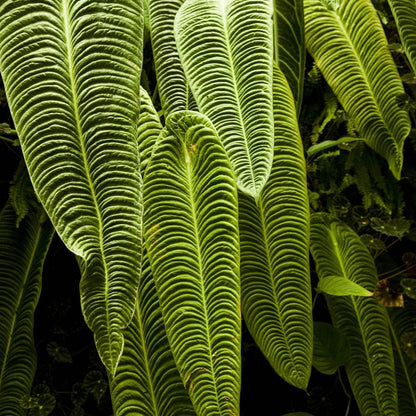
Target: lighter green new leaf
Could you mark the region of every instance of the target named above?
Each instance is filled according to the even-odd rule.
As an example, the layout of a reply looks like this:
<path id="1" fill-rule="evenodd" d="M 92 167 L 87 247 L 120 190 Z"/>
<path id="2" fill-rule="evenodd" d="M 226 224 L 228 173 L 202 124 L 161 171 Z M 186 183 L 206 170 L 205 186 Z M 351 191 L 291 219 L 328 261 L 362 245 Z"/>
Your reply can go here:
<path id="1" fill-rule="evenodd" d="M 83 274 L 81 282 L 81 303 L 87 324 L 94 332 L 98 351 L 107 368 L 114 374 L 123 346 L 122 330 L 129 322 L 134 311 L 140 268 L 141 248 L 141 179 L 139 171 L 136 134 L 139 112 L 139 94 L 142 48 L 143 12 L 141 0 L 98 1 L 78 0 L 5 0 L 0 3 L 0 66 L 10 107 L 19 136 L 24 157 L 36 192 L 59 235 L 69 249 L 81 258 Z"/>
<path id="2" fill-rule="evenodd" d="M 198 415 L 238 415 L 240 388 L 240 344 L 241 332 L 238 225 L 237 212 L 237 194 L 233 172 L 225 151 L 210 121 L 203 115 L 193 112 L 177 112 L 168 117 L 166 127 L 159 138 L 144 177 L 145 240 L 161 306 L 167 334 L 178 369 Z"/>
<path id="3" fill-rule="evenodd" d="M 396 98 L 405 92 L 396 67 L 388 50 L 387 42 L 380 21 L 370 0 L 305 0 L 305 27 L 306 45 L 336 96 L 353 121 L 360 135 L 365 138 L 366 143 L 386 159 L 394 176 L 399 180 L 403 161 L 403 142 L 410 132 L 410 121 L 407 113 L 398 106 Z"/>
<path id="4" fill-rule="evenodd" d="M 40 295 L 43 263 L 53 234 L 53 229 L 41 207 L 31 206 L 30 210 L 20 222 L 19 228 L 15 228 L 18 217 L 9 201 L 0 213 L 0 411 L 0 415 L 19 416 L 26 415 L 27 411 L 20 406 L 21 397 L 30 394 L 36 367 L 36 353 L 33 337 L 33 325 L 34 311 Z"/>
<path id="5" fill-rule="evenodd" d="M 183 68 L 200 111 L 211 119 L 227 152 L 237 178 L 237 185 L 243 192 L 257 199 L 270 173 L 273 155 L 273 108 L 272 85 L 273 80 L 272 67 L 273 42 L 272 33 L 272 0 L 261 0 L 254 2 L 248 2 L 244 0 L 186 0 L 178 12 L 175 21 L 175 37 Z"/>
<path id="6" fill-rule="evenodd" d="M 327 301 L 334 326 L 347 338 L 350 348 L 350 355 L 345 367 L 356 400 L 362 414 L 370 416 L 398 416 L 397 394 L 392 344 L 389 334 L 389 319 L 385 309 L 374 298 L 351 296 L 328 296 Z M 376 270 L 373 259 L 357 234 L 339 220 L 332 220 L 328 215 L 319 213 L 313 215 L 311 219 L 311 251 L 315 260 L 319 279 L 324 280 L 336 275 L 352 281 L 369 290 L 373 290 L 378 280 Z"/>
<path id="7" fill-rule="evenodd" d="M 241 244 L 242 307 L 245 320 L 249 330 L 258 345 L 277 373 L 288 382 L 302 389 L 306 389 L 311 371 L 312 357 L 312 312 L 311 289 L 309 273 L 309 215 L 308 196 L 306 184 L 306 166 L 293 98 L 288 84 L 282 72 L 275 67 L 274 86 L 275 150 L 273 165 L 270 177 L 256 205 L 252 199 L 242 194 L 239 199 Z"/>
<path id="8" fill-rule="evenodd" d="M 404 49 L 414 73 L 416 73 L 416 32 L 415 28 L 416 14 L 416 4 L 414 0 L 388 0 L 391 9 L 395 20 Z"/>
<path id="9" fill-rule="evenodd" d="M 363 287 L 349 279 L 344 276 L 328 276 L 324 279 L 320 279 L 317 286 L 317 290 L 324 293 L 335 296 L 371 296 L 374 294 Z"/>

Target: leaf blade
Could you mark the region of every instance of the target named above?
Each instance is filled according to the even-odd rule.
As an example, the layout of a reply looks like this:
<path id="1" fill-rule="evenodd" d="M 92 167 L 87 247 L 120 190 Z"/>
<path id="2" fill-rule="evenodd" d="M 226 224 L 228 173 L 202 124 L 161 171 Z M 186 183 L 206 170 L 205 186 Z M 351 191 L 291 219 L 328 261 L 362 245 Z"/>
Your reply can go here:
<path id="1" fill-rule="evenodd" d="M 26 410 L 20 406 L 20 400 L 22 396 L 30 394 L 36 367 L 36 352 L 33 337 L 33 325 L 34 311 L 40 295 L 43 263 L 53 235 L 53 229 L 40 206 L 32 207 L 30 211 L 21 221 L 19 228 L 15 228 L 17 217 L 9 200 L 0 214 L 0 413 L 14 415 L 26 415 Z"/>
<path id="2" fill-rule="evenodd" d="M 160 137 L 146 173 L 144 185 L 145 215 L 145 240 L 162 309 L 167 334 L 178 369 L 198 415 L 238 413 L 240 382 L 240 352 L 241 322 L 239 307 L 238 244 L 237 199 L 234 177 L 227 156 L 209 120 L 200 114 L 192 112 L 178 112 L 168 117 L 167 126 Z"/>
<path id="3" fill-rule="evenodd" d="M 403 161 L 403 144 L 410 131 L 410 121 L 406 112 L 399 108 L 396 99 L 404 90 L 395 65 L 388 50 L 385 36 L 375 10 L 369 0 L 359 0 L 352 2 L 345 0 L 328 1 L 318 0 L 305 0 L 305 23 L 306 45 L 333 91 L 342 105 L 354 122 L 361 136 L 365 138 L 367 144 L 386 159 L 394 176 L 399 179 Z"/>
<path id="4" fill-rule="evenodd" d="M 133 313 L 140 261 L 141 231 L 141 179 L 138 170 L 137 144 L 135 134 L 138 116 L 143 20 L 141 1 L 95 2 L 61 0 L 25 2 L 20 1 L 2 1 L 1 8 L 3 23 L 0 29 L 0 65 L 12 114 L 18 131 L 24 157 L 36 192 L 61 238 L 69 249 L 82 258 L 81 303 L 86 322 L 93 329 L 99 354 L 106 366 L 114 372 L 123 347 L 122 328 L 127 325 Z M 125 284 L 133 290 L 121 289 Z"/>
<path id="5" fill-rule="evenodd" d="M 398 415 L 397 402 L 397 393 L 395 376 L 392 344 L 389 336 L 388 317 L 384 308 L 373 298 L 350 296 L 346 297 L 326 297 L 334 326 L 344 334 L 350 345 L 350 357 L 345 366 L 353 392 L 361 413 L 371 415 L 375 414 Z M 347 226 L 338 220 L 332 220 L 327 214 L 317 213 L 311 216 L 311 251 L 316 263 L 319 279 L 325 279 L 335 274 L 344 276 L 367 289 L 373 289 L 377 281 L 377 274 L 373 260 L 358 236 Z"/>
<path id="6" fill-rule="evenodd" d="M 256 342 L 277 373 L 288 382 L 302 389 L 306 389 L 312 365 L 312 305 L 309 272 L 309 211 L 306 184 L 306 167 L 293 99 L 289 87 L 282 72 L 275 67 L 274 80 L 275 124 L 275 150 L 273 167 L 268 182 L 260 195 L 257 206 L 250 198 L 240 195 L 239 203 L 240 217 L 241 250 L 242 306 L 244 317 L 248 327 Z"/>
<path id="7" fill-rule="evenodd" d="M 228 154 L 237 178 L 237 185 L 244 192 L 257 199 L 270 173 L 273 153 L 272 67 L 272 52 L 271 1 L 263 0 L 250 4 L 241 0 L 186 0 L 175 18 L 175 37 L 182 64 L 199 109 L 203 113 L 211 120 Z M 253 52 L 257 53 L 255 62 L 251 59 Z M 201 39 L 194 43 L 193 39 Z M 252 36 L 254 30 L 257 36 Z"/>

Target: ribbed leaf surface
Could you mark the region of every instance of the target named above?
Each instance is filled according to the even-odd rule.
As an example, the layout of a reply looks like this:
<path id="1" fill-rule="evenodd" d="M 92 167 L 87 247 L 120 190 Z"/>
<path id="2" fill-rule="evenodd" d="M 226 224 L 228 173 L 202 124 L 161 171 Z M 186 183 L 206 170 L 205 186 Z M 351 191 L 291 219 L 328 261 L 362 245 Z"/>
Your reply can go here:
<path id="1" fill-rule="evenodd" d="M 394 353 L 396 368 L 396 374 L 398 395 L 399 411 L 400 416 L 413 416 L 416 412 L 416 359 L 409 357 L 409 352 L 416 353 L 416 306 L 415 302 L 408 300 L 405 305 L 405 308 L 389 308 L 389 314 L 393 332 L 392 336 L 394 345 Z"/>
<path id="2" fill-rule="evenodd" d="M 145 240 L 160 301 L 168 337 L 178 369 L 198 415 L 237 415 L 239 406 L 240 378 L 240 346 L 241 316 L 239 308 L 240 299 L 237 200 L 235 181 L 230 163 L 215 131 L 207 118 L 195 112 L 179 112 L 167 118 L 167 128 L 162 132 L 146 172 L 144 183 L 145 221 Z"/>
<path id="3" fill-rule="evenodd" d="M 83 274 L 81 285 L 82 308 L 88 325 L 93 329 L 100 357 L 110 371 L 114 372 L 123 347 L 122 329 L 129 323 L 134 310 L 139 275 L 141 235 L 141 181 L 139 172 L 136 135 L 138 116 L 143 21 L 141 1 L 133 0 L 106 1 L 68 0 L 5 0 L 0 3 L 2 22 L 0 29 L 0 67 L 11 109 L 28 169 L 37 194 L 60 236 L 68 248 L 83 259 Z"/>
<path id="4" fill-rule="evenodd" d="M 274 0 L 274 12 L 273 16 L 274 24 L 274 58 L 280 68 L 284 74 L 291 88 L 296 105 L 298 115 L 302 106 L 303 90 L 306 52 L 304 36 L 304 25 L 303 0 Z"/>
<path id="5" fill-rule="evenodd" d="M 140 113 L 137 136 L 140 158 L 140 170 L 143 176 L 147 166 L 157 139 L 163 127 L 157 113 L 149 96 L 145 89 L 141 87 L 140 92 L 140 97 L 141 101 L 140 106 Z"/>
<path id="6" fill-rule="evenodd" d="M 254 2 L 248 2 L 244 0 L 186 0 L 176 16 L 175 27 L 175 37 L 184 70 L 200 111 L 209 117 L 215 127 L 228 154 L 237 178 L 237 185 L 245 193 L 257 199 L 270 173 L 273 153 L 272 50 L 273 45 L 271 17 L 272 13 L 271 0 L 261 0 Z"/>
<path id="7" fill-rule="evenodd" d="M 389 416 L 398 415 L 397 404 L 397 395 L 392 345 L 389 334 L 388 316 L 385 309 L 373 298 L 351 296 L 339 297 L 327 296 L 327 301 L 334 326 L 340 330 L 348 340 L 350 348 L 350 357 L 346 364 L 346 371 L 356 400 L 362 415 L 374 416 L 382 415 Z M 327 215 L 321 214 L 314 214 L 311 219 L 311 250 L 316 263 L 319 279 L 324 279 L 333 275 L 343 276 L 372 291 L 377 283 L 377 272 L 372 258 L 358 236 L 348 226 L 337 220 L 331 221 Z"/>
<path id="8" fill-rule="evenodd" d="M 149 0 L 152 45 L 157 77 L 159 93 L 165 116 L 175 111 L 195 109 L 195 104 L 182 68 L 174 37 L 174 23 L 175 17 L 179 9 L 185 0 Z"/>
<path id="9" fill-rule="evenodd" d="M 333 91 L 344 108 L 352 118 L 361 136 L 365 138 L 368 145 L 387 159 L 390 169 L 395 177 L 399 179 L 403 161 L 403 143 L 410 131 L 410 123 L 407 113 L 398 107 L 396 99 L 404 90 L 395 65 L 387 48 L 387 42 L 380 22 L 370 0 L 305 0 L 305 23 L 306 45 Z"/>
<path id="10" fill-rule="evenodd" d="M 125 344 L 115 378 L 111 381 L 112 399 L 115 414 L 119 416 L 190 416 L 195 415 L 192 405 L 181 380 L 172 355 L 164 327 L 162 315 L 150 266 L 147 256 L 144 256 L 138 299 L 135 312 L 131 323 L 124 332 Z"/>
<path id="11" fill-rule="evenodd" d="M 391 9 L 396 22 L 400 37 L 405 51 L 411 65 L 414 73 L 416 73 L 416 31 L 415 27 L 416 15 L 416 4 L 414 0 L 388 0 Z"/>
<path id="12" fill-rule="evenodd" d="M 242 301 L 243 314 L 248 327 L 256 342 L 278 374 L 288 382 L 302 389 L 306 389 L 311 371 L 312 359 L 312 313 L 311 290 L 309 274 L 309 210 L 306 183 L 306 169 L 301 138 L 299 133 L 293 98 L 288 83 L 280 70 L 274 69 L 275 154 L 270 177 L 260 196 L 257 206 L 251 198 L 240 194 L 239 204 L 240 214 Z"/>
<path id="13" fill-rule="evenodd" d="M 42 267 L 53 233 L 53 229 L 46 216 L 41 208 L 31 210 L 20 223 L 19 228 L 16 228 L 17 216 L 9 201 L 0 213 L 0 414 L 9 416 L 26 415 L 27 411 L 19 405 L 20 398 L 26 394 L 30 394 L 33 379 L 36 367 L 36 352 L 33 339 L 33 315 L 40 295 Z"/>

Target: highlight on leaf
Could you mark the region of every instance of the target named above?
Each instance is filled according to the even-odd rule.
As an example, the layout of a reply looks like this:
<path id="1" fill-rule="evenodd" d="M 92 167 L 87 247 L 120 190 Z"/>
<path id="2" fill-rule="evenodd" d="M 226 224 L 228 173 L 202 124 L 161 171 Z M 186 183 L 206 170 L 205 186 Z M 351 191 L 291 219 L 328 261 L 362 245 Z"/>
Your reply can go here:
<path id="1" fill-rule="evenodd" d="M 331 295 L 336 296 L 361 296 L 368 297 L 373 295 L 373 293 L 356 283 L 352 281 L 347 278 L 340 276 L 330 276 L 320 279 L 317 288 L 318 291 Z"/>

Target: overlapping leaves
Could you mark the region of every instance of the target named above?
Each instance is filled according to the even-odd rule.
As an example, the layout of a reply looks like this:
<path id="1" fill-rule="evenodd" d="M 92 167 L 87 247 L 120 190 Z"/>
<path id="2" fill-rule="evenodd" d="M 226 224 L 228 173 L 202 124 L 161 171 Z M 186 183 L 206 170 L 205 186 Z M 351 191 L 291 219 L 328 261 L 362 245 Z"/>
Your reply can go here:
<path id="1" fill-rule="evenodd" d="M 237 178 L 237 185 L 245 193 L 257 199 L 270 173 L 273 154 L 272 54 L 273 49 L 271 0 L 248 2 L 244 0 L 187 0 L 178 11 L 175 22 L 175 38 L 186 77 L 189 82 L 199 110 L 211 119 L 228 154 Z"/>
<path id="2" fill-rule="evenodd" d="M 350 357 L 346 364 L 347 374 L 356 400 L 362 414 L 367 415 L 398 415 L 397 402 L 397 394 L 392 345 L 389 334 L 388 316 L 384 308 L 373 298 L 352 296 L 334 297 L 329 295 L 327 299 L 333 324 L 346 337 L 350 347 Z M 334 275 L 349 279 L 370 291 L 374 289 L 377 282 L 377 272 L 372 258 L 358 236 L 347 226 L 338 220 L 332 220 L 327 214 L 314 214 L 311 219 L 311 250 L 316 264 L 319 280 L 327 279 Z"/>

